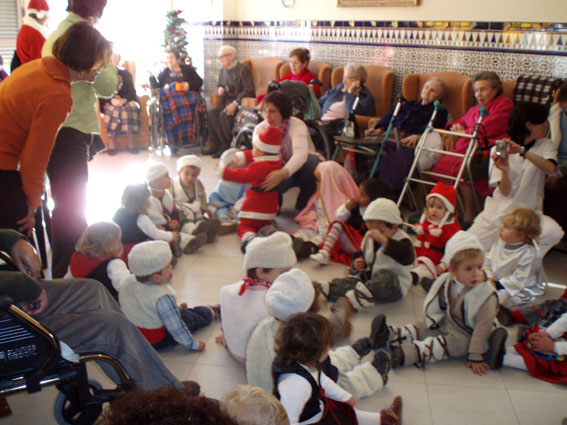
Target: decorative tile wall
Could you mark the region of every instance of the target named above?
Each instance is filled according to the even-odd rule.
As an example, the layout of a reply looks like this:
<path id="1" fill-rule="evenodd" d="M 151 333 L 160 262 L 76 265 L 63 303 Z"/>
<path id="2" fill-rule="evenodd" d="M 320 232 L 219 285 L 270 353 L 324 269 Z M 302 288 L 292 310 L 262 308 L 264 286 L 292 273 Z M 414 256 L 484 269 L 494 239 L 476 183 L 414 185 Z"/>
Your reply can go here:
<path id="1" fill-rule="evenodd" d="M 567 78 L 567 24 L 492 23 L 450 22 L 388 22 L 360 21 L 234 22 L 223 21 L 195 24 L 192 29 L 199 32 L 204 42 L 204 63 L 206 76 L 217 76 L 219 69 L 217 51 L 222 44 L 231 44 L 237 49 L 239 58 L 267 56 L 275 56 L 286 60 L 291 49 L 299 46 L 309 48 L 312 57 L 329 63 L 334 67 L 343 65 L 348 62 L 356 62 L 364 64 L 378 64 L 395 70 L 394 98 L 400 93 L 402 77 L 408 73 L 442 71 L 454 71 L 470 75 L 482 70 L 492 70 L 498 72 L 502 79 L 513 79 L 522 74 L 531 74 Z M 206 78 L 206 92 L 214 91 L 216 78 Z"/>

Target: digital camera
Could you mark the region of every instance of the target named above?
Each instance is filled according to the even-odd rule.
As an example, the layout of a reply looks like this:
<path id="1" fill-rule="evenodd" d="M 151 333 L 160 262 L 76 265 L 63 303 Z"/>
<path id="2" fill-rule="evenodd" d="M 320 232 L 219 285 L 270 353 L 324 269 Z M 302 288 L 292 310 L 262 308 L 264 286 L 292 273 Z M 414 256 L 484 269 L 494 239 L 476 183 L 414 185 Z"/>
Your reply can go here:
<path id="1" fill-rule="evenodd" d="M 508 154 L 508 144 L 503 140 L 497 140 L 495 143 L 495 155 L 501 158 L 506 158 Z"/>

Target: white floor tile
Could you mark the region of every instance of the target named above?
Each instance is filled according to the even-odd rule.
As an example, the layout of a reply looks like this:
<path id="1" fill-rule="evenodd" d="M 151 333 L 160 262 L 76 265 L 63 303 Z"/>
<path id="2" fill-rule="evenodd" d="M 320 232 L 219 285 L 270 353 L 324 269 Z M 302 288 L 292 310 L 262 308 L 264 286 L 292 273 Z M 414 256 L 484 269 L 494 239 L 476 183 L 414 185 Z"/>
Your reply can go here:
<path id="1" fill-rule="evenodd" d="M 520 425 L 531 425 L 535 424 L 542 425 L 559 425 L 564 418 L 567 418 L 567 390 L 564 388 L 555 394 L 543 394 L 538 392 L 526 391 L 508 391 L 518 417 Z"/>

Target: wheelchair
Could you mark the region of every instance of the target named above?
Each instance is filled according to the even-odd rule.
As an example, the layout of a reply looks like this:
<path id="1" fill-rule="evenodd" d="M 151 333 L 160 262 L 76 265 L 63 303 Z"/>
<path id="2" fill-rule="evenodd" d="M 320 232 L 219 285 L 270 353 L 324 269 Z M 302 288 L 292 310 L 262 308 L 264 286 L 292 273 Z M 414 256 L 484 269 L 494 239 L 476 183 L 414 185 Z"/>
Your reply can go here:
<path id="1" fill-rule="evenodd" d="M 80 354 L 78 363 L 67 361 L 61 354 L 61 345 L 57 337 L 43 325 L 14 305 L 8 297 L 1 297 L 0 302 L 0 395 L 7 395 L 26 391 L 30 393 L 41 391 L 42 387 L 49 385 L 55 385 L 59 391 L 54 407 L 54 415 L 58 424 L 84 425 L 93 425 L 102 411 L 103 404 L 112 400 L 132 385 L 124 368 L 116 359 L 102 353 Z M 120 384 L 114 389 L 102 389 L 100 383 L 88 379 L 86 364 L 89 361 L 105 362 L 112 366 L 120 378 Z"/>
<path id="2" fill-rule="evenodd" d="M 196 123 L 198 135 L 197 138 L 197 143 L 188 145 L 179 145 L 169 143 L 165 122 L 164 114 L 165 112 L 160 100 L 160 88 L 151 88 L 151 96 L 148 113 L 149 117 L 150 137 L 150 149 L 161 155 L 168 149 L 171 153 L 176 153 L 180 148 L 193 147 L 198 147 L 202 150 L 208 138 L 208 130 L 207 115 L 206 111 L 203 113 L 199 112 L 196 116 Z M 203 104 L 206 101 L 202 100 Z"/>
<path id="3" fill-rule="evenodd" d="M 292 100 L 293 110 L 292 115 L 303 120 L 308 129 L 316 151 L 328 161 L 331 157 L 331 142 L 322 127 L 316 119 L 303 119 L 307 112 L 307 107 L 309 93 L 304 92 L 299 95 L 294 95 L 288 91 L 286 84 L 270 81 L 268 88 L 268 93 L 274 90 L 281 90 L 289 94 Z M 231 147 L 243 150 L 251 149 L 254 129 L 263 119 L 261 112 L 255 108 L 244 106 L 239 106 L 232 131 L 233 139 L 232 137 Z M 291 83 L 306 86 L 303 82 L 292 81 Z M 312 91 L 312 84 L 307 89 Z M 316 83 L 323 85 L 320 82 L 314 81 Z"/>

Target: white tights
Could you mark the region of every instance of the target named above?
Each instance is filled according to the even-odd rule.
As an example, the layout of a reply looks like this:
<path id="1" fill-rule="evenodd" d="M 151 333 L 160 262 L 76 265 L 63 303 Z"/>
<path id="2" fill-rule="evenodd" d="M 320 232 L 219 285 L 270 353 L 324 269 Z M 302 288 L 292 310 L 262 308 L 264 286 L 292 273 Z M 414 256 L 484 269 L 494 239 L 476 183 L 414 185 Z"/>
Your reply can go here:
<path id="1" fill-rule="evenodd" d="M 523 370 L 527 370 L 527 367 L 522 356 L 518 353 L 514 347 L 511 346 L 506 348 L 506 353 L 503 359 L 503 365 L 514 368 Z"/>

